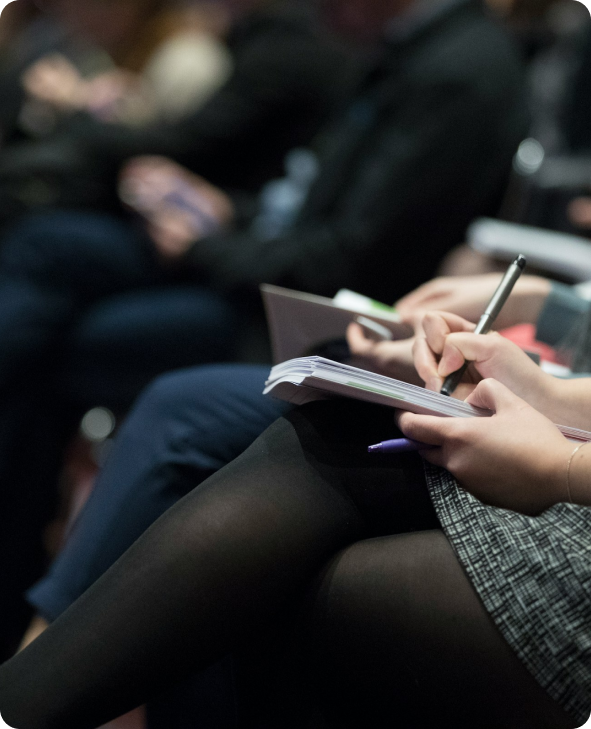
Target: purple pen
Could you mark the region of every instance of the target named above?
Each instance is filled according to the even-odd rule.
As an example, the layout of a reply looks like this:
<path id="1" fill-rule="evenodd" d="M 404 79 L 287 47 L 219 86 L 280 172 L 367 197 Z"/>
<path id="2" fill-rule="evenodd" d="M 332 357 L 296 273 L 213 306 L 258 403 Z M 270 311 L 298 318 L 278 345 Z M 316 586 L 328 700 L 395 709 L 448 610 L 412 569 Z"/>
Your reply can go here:
<path id="1" fill-rule="evenodd" d="M 387 440 L 377 444 L 368 446 L 368 453 L 400 453 L 435 448 L 436 446 L 405 438 L 398 438 L 400 439 Z"/>

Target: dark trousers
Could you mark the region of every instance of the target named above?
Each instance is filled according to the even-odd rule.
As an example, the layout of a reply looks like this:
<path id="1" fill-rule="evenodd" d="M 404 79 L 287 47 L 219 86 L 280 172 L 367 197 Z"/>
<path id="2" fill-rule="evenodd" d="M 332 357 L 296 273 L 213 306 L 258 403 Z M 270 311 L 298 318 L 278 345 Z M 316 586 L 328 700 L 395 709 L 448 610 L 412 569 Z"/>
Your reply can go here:
<path id="1" fill-rule="evenodd" d="M 28 618 L 22 594 L 43 572 L 42 530 L 55 508 L 57 478 L 65 445 L 84 409 L 101 404 L 120 412 L 129 406 L 144 385 L 160 372 L 194 363 L 226 360 L 234 354 L 237 317 L 231 305 L 214 292 L 186 283 L 159 265 L 143 232 L 127 219 L 77 212 L 56 212 L 30 217 L 14 227 L 0 248 L 0 394 L 3 406 L 0 416 L 0 581 L 4 587 L 0 613 L 0 656 L 9 654 Z"/>

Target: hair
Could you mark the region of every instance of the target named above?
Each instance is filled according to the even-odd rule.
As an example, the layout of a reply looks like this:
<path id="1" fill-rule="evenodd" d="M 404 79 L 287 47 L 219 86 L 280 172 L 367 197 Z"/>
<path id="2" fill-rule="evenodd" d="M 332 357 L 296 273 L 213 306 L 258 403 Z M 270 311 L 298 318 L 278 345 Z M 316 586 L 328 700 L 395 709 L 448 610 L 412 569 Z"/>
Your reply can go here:
<path id="1" fill-rule="evenodd" d="M 495 10 L 512 22 L 525 23 L 543 19 L 551 6 L 556 4 L 557 0 L 487 0 L 488 4 Z"/>
<path id="2" fill-rule="evenodd" d="M 176 30 L 183 27 L 181 8 L 183 3 L 178 0 L 134 0 L 139 7 L 143 9 L 143 17 L 133 38 L 123 45 L 122 49 L 113 49 L 111 54 L 115 63 L 120 67 L 133 72 L 140 72 L 143 68 L 157 47 Z"/>

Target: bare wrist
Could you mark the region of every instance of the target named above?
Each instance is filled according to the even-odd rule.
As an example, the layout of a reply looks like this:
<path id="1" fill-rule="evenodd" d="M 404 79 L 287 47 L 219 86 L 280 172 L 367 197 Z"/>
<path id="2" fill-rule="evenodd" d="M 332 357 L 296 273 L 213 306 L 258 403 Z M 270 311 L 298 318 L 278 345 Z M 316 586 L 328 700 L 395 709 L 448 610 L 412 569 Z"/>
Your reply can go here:
<path id="1" fill-rule="evenodd" d="M 562 423 L 564 419 L 561 414 L 562 408 L 563 393 L 562 386 L 565 382 L 545 372 L 539 366 L 532 368 L 532 374 L 525 386 L 526 390 L 522 396 L 530 405 L 543 414 L 555 423 Z"/>
<path id="2" fill-rule="evenodd" d="M 589 477 L 591 474 L 591 443 L 583 443 L 573 447 L 567 465 L 567 476 L 566 480 L 567 500 L 573 503 L 583 505 L 591 505 L 591 490 L 589 487 Z"/>
<path id="3" fill-rule="evenodd" d="M 521 321 L 525 323 L 536 323 L 539 317 L 545 302 L 551 291 L 551 284 L 549 280 L 538 276 L 524 276 L 518 284 L 519 288 L 517 292 L 520 294 L 519 299 Z"/>

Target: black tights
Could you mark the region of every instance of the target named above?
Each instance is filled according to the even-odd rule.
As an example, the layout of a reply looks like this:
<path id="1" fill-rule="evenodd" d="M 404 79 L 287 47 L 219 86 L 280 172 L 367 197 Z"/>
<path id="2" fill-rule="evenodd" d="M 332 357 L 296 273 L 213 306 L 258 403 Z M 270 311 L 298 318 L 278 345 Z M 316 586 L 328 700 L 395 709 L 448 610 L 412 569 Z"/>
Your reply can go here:
<path id="1" fill-rule="evenodd" d="M 298 704 L 290 678 L 301 684 L 303 693 L 316 691 L 325 726 L 417 729 L 431 726 L 475 729 L 565 729 L 574 725 L 535 682 L 498 633 L 466 577 L 438 523 L 427 493 L 418 456 L 367 456 L 366 445 L 393 435 L 392 412 L 364 404 L 316 403 L 294 411 L 269 428 L 241 457 L 213 476 L 160 518 L 101 579 L 26 650 L 0 667 L 0 712 L 7 723 L 20 729 L 90 729 L 127 710 L 230 651 L 255 652 L 265 641 L 282 646 L 276 676 L 286 675 L 285 707 Z M 260 718 L 248 726 L 282 728 L 307 726 L 297 712 L 277 707 L 262 709 Z"/>

